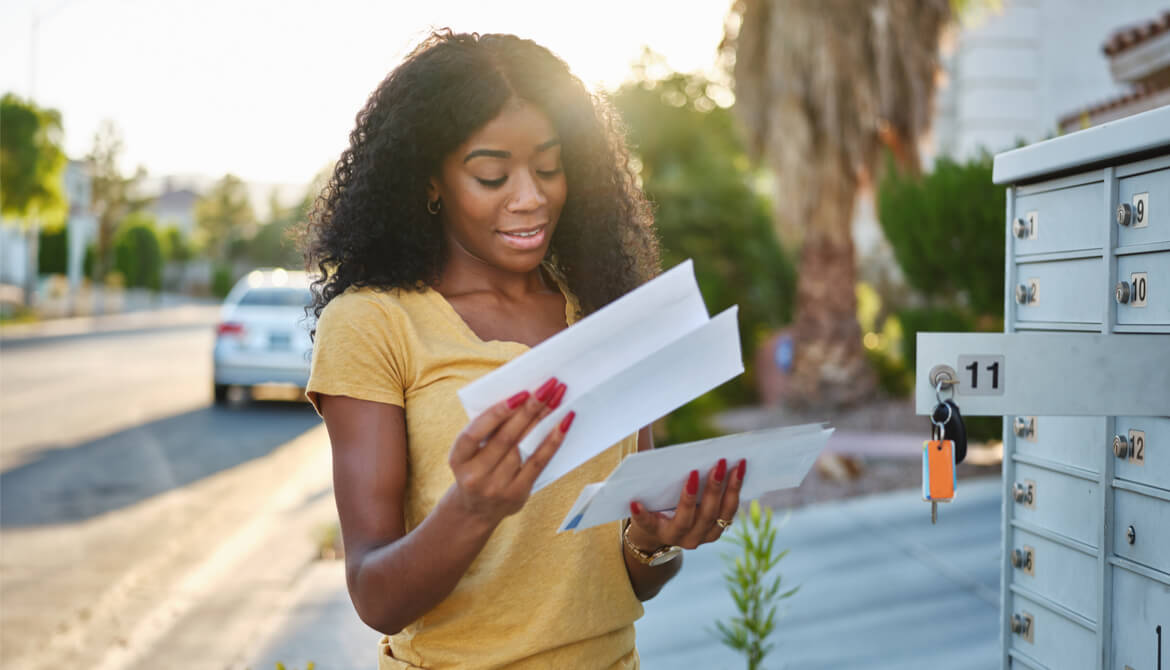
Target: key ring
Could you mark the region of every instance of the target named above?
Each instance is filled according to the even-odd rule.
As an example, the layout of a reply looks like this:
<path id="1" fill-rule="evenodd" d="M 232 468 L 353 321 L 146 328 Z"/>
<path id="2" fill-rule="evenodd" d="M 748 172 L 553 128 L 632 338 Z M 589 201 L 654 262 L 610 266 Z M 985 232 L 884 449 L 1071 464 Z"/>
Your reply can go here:
<path id="1" fill-rule="evenodd" d="M 938 406 L 936 406 L 930 415 L 930 419 L 932 426 L 932 438 L 941 440 L 945 432 L 945 425 L 952 420 L 954 413 L 949 403 L 940 401 L 939 405 L 946 408 L 947 412 L 946 418 L 941 421 L 936 420 L 935 416 Z M 937 438 L 934 434 L 937 429 Z"/>
<path id="2" fill-rule="evenodd" d="M 945 384 L 952 388 L 952 399 L 954 394 L 953 388 L 956 382 L 947 378 L 945 379 L 940 377 L 935 387 L 936 397 L 939 405 L 945 404 L 944 400 L 941 396 L 942 387 Z"/>

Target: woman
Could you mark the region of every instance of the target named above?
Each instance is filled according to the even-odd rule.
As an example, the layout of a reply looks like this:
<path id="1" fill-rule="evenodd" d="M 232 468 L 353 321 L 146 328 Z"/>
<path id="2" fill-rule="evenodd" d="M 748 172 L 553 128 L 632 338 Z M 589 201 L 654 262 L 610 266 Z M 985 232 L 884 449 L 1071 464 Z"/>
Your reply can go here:
<path id="1" fill-rule="evenodd" d="M 357 126 L 309 220 L 307 261 L 323 278 L 314 287 L 318 323 L 309 397 L 325 420 L 333 450 L 335 492 L 344 542 L 349 593 L 362 620 L 383 633 L 379 667 L 635 668 L 638 664 L 633 623 L 642 613 L 641 601 L 652 597 L 681 568 L 680 550 L 715 540 L 735 512 L 745 464 L 718 463 L 699 496 L 699 473 L 693 471 L 674 515 L 655 514 L 632 502 L 631 522 L 558 535 L 556 528 L 584 485 L 605 478 L 625 455 L 653 447 L 646 427 L 535 494 L 530 487 L 573 423 L 571 412 L 524 463 L 515 445 L 568 391 L 551 370 L 544 386 L 518 392 L 468 423 L 456 391 L 639 285 L 658 272 L 658 254 L 647 205 L 637 186 L 612 110 L 589 94 L 562 61 L 535 43 L 507 35 L 432 35 L 383 81 L 357 116 Z"/>

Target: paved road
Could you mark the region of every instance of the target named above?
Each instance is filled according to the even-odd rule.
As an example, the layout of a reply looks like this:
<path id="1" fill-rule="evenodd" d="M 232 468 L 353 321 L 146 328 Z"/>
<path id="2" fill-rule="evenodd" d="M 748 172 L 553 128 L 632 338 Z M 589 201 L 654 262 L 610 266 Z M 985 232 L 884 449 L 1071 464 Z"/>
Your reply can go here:
<path id="1" fill-rule="evenodd" d="M 29 668 L 68 667 L 85 657 L 90 668 L 110 650 L 131 648 L 135 632 L 191 571 L 206 562 L 304 462 L 281 455 L 280 448 L 320 423 L 307 404 L 264 404 L 232 409 L 210 407 L 212 333 L 206 324 L 153 327 L 146 323 L 126 332 L 60 337 L 0 346 L 0 533 L 0 666 Z M 320 448 L 323 435 L 301 451 Z"/>

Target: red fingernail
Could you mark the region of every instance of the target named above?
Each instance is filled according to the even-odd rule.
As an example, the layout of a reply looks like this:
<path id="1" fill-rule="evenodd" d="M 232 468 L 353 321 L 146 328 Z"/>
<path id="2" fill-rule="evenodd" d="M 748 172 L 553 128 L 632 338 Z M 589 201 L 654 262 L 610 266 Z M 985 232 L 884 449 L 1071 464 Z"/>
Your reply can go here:
<path id="1" fill-rule="evenodd" d="M 714 477 L 717 482 L 721 482 L 725 479 L 727 463 L 725 459 L 720 459 L 715 470 Z"/>
<path id="2" fill-rule="evenodd" d="M 689 495 L 694 495 L 698 492 L 699 479 L 698 470 L 692 470 L 689 477 L 686 490 Z"/>
<path id="3" fill-rule="evenodd" d="M 561 402 L 567 387 L 563 384 L 559 384 L 549 400 L 547 404 L 550 409 L 556 409 Z"/>
<path id="4" fill-rule="evenodd" d="M 535 396 L 538 401 L 542 403 L 546 401 L 557 385 L 557 381 L 555 376 L 547 381 L 542 386 L 537 389 Z"/>
<path id="5" fill-rule="evenodd" d="M 507 404 L 508 409 L 514 409 L 524 402 L 529 396 L 529 391 L 521 391 L 508 399 Z"/>
<path id="6" fill-rule="evenodd" d="M 560 425 L 560 432 L 566 433 L 570 427 L 575 417 L 575 411 L 570 411 L 563 419 Z"/>
<path id="7" fill-rule="evenodd" d="M 632 514 L 637 515 L 641 514 L 641 506 L 636 502 L 630 502 L 630 506 Z"/>
<path id="8" fill-rule="evenodd" d="M 746 459 L 740 461 L 737 470 L 737 480 L 742 481 L 744 477 L 746 468 Z"/>

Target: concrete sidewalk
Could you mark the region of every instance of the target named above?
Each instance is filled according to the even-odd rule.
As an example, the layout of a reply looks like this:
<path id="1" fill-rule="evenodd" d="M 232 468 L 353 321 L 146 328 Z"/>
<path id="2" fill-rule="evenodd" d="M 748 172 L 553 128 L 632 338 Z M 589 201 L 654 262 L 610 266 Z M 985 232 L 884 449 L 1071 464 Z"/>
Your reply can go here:
<path id="1" fill-rule="evenodd" d="M 907 490 L 803 507 L 791 513 L 778 534 L 779 544 L 792 550 L 779 566 L 786 585 L 801 587 L 797 594 L 783 603 L 772 653 L 764 660 L 767 668 L 811 669 L 846 668 L 896 669 L 942 667 L 964 669 L 999 667 L 998 612 L 1001 486 L 998 477 L 960 481 L 956 502 L 940 507 L 939 524 L 932 526 L 919 490 Z M 734 615 L 734 605 L 723 586 L 721 554 L 735 550 L 729 542 L 688 552 L 683 572 L 658 597 L 646 604 L 646 614 L 637 624 L 638 645 L 645 670 L 672 670 L 680 668 L 744 668 L 744 659 L 719 643 L 713 622 Z M 268 639 L 258 641 L 247 665 L 254 670 L 272 670 L 278 660 L 290 668 L 302 668 L 311 660 L 319 670 L 355 670 L 376 668 L 376 634 L 357 619 L 348 600 L 341 563 L 315 563 L 296 585 L 288 606 Z"/>
<path id="2" fill-rule="evenodd" d="M 222 306 L 218 303 L 195 303 L 105 315 L 49 319 L 31 323 L 6 325 L 0 328 L 0 346 L 14 346 L 56 339 L 102 334 L 135 332 L 148 330 L 215 326 Z"/>

